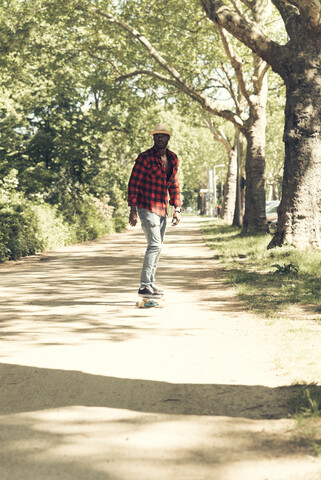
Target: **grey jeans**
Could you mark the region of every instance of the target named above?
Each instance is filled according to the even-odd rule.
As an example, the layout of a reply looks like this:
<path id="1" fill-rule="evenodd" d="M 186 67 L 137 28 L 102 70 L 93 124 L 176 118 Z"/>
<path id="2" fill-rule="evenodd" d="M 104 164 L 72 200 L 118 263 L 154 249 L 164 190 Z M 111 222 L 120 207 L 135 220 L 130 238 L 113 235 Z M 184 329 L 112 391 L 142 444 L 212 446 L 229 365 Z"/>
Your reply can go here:
<path id="1" fill-rule="evenodd" d="M 157 267 L 166 230 L 166 217 L 161 217 L 154 213 L 142 208 L 138 208 L 138 214 L 140 218 L 142 227 L 147 241 L 147 248 L 145 253 L 141 276 L 141 286 L 153 285 L 155 282 L 155 278 Z"/>

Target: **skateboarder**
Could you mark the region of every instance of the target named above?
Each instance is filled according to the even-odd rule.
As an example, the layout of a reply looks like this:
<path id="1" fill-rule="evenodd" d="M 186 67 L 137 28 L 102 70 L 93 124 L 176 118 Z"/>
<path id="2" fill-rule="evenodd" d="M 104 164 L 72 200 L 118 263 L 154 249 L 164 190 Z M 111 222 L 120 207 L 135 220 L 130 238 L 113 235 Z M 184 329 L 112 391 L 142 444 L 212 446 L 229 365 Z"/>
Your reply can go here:
<path id="1" fill-rule="evenodd" d="M 131 175 L 128 186 L 128 204 L 130 208 L 129 222 L 131 226 L 135 226 L 140 216 L 141 223 L 147 242 L 147 248 L 145 253 L 141 275 L 141 284 L 138 292 L 139 296 L 162 296 L 164 292 L 155 285 L 155 278 L 157 266 L 163 242 L 166 228 L 166 220 L 168 205 L 168 193 L 169 195 L 169 204 L 174 207 L 172 222 L 173 227 L 180 222 L 181 208 L 180 190 L 177 173 L 179 164 L 176 154 L 166 148 L 172 134 L 166 124 L 157 124 L 151 134 L 154 140 L 153 147 L 141 153 L 136 160 Z"/>

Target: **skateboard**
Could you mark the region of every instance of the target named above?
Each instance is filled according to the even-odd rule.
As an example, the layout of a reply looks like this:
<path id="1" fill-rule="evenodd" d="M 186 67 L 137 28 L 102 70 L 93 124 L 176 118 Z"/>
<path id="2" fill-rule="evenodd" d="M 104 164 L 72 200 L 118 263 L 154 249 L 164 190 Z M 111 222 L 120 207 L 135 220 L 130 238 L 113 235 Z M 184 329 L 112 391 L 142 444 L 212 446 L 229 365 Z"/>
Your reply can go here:
<path id="1" fill-rule="evenodd" d="M 141 296 L 136 304 L 137 308 L 163 308 L 164 306 L 164 296 L 160 297 L 153 297 Z"/>

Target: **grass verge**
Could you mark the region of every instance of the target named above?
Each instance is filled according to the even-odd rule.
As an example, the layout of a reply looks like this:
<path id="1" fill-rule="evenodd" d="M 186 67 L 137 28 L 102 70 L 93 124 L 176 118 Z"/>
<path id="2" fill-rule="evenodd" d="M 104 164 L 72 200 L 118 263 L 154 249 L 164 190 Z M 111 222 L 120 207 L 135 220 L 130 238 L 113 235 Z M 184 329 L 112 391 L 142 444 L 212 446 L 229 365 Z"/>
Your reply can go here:
<path id="1" fill-rule="evenodd" d="M 238 228 L 230 227 L 217 220 L 206 223 L 203 227 L 203 234 L 207 245 L 215 251 L 215 257 L 222 262 L 226 270 L 228 282 L 236 287 L 241 299 L 247 303 L 252 310 L 259 314 L 273 318 L 282 315 L 290 314 L 290 310 L 295 306 L 299 307 L 302 312 L 313 314 L 315 319 L 320 321 L 321 307 L 321 252 L 301 252 L 292 247 L 284 247 L 267 250 L 267 246 L 271 238 L 269 234 L 261 234 L 243 235 Z"/>
<path id="2" fill-rule="evenodd" d="M 299 311 L 305 314 L 310 314 L 316 321 L 320 321 L 321 305 L 321 252 L 301 252 L 292 247 L 285 247 L 267 250 L 267 246 L 270 240 L 270 235 L 262 234 L 243 235 L 238 228 L 229 227 L 219 220 L 215 220 L 203 225 L 203 235 L 207 245 L 215 251 L 215 258 L 220 260 L 223 265 L 227 275 L 227 282 L 235 287 L 241 299 L 256 313 L 269 318 L 278 318 L 285 315 L 290 315 L 295 305 L 299 309 L 294 312 L 297 317 Z M 291 412 L 298 422 L 297 427 L 297 442 L 315 455 L 321 455 L 321 386 L 314 384 L 308 385 L 297 385 L 296 392 L 290 400 Z"/>
<path id="3" fill-rule="evenodd" d="M 297 421 L 296 434 L 298 443 L 309 451 L 311 455 L 321 456 L 321 386 L 316 384 L 310 384 L 306 385 L 298 385 L 295 393 L 290 400 L 290 405 L 293 415 Z"/>

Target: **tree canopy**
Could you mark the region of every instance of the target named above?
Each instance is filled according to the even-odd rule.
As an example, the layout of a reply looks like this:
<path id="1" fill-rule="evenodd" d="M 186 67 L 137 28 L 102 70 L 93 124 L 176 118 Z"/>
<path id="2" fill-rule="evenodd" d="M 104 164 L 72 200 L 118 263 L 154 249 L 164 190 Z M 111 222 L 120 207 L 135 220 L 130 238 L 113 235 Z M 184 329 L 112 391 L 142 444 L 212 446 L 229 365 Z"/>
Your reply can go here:
<path id="1" fill-rule="evenodd" d="M 207 186 L 207 169 L 224 162 L 227 172 L 233 157 L 228 155 L 236 146 L 235 128 L 247 140 L 247 151 L 240 165 L 247 182 L 245 227 L 265 230 L 265 199 L 280 192 L 284 153 L 281 143 L 281 131 L 285 122 L 285 169 L 279 222 L 274 244 L 290 243 L 301 247 L 298 234 L 304 227 L 306 235 L 305 245 L 318 246 L 315 224 L 307 228 L 311 220 L 306 203 L 311 202 L 320 212 L 320 191 L 311 178 L 318 170 L 316 135 L 318 122 L 316 113 L 311 114 L 308 108 L 318 109 L 319 100 L 314 101 L 318 83 L 313 68 L 317 73 L 319 32 L 316 20 L 316 3 L 274 1 L 258 0 L 251 2 L 236 2 L 189 0 L 182 4 L 169 0 L 162 2 L 100 0 L 93 2 L 69 0 L 65 2 L 36 0 L 10 0 L 1 3 L 2 14 L 0 29 L 1 51 L 0 173 L 4 179 L 15 168 L 17 183 L 16 188 L 33 201 L 47 202 L 58 207 L 70 221 L 84 199 L 88 197 L 109 202 L 115 213 L 126 215 L 126 189 L 130 171 L 137 154 L 151 144 L 149 131 L 158 120 L 167 121 L 176 131 L 170 145 L 181 159 L 181 179 L 186 206 L 196 207 L 197 193 Z M 314 93 L 303 102 L 299 100 L 299 92 L 310 85 Z M 305 45 L 298 31 L 306 33 L 308 40 Z M 204 112 L 211 114 L 211 122 L 204 121 Z M 313 201 L 305 185 L 306 179 L 311 188 Z M 302 72 L 311 71 L 309 83 Z M 285 92 L 277 74 L 285 81 Z M 303 54 L 294 58 L 295 49 Z M 284 97 L 288 100 L 283 115 Z M 271 72 L 267 75 L 270 64 L 275 73 Z M 305 174 L 311 169 L 311 176 Z"/>
<path id="2" fill-rule="evenodd" d="M 287 38 L 284 42 L 265 33 L 257 22 L 249 21 L 246 11 L 248 7 L 247 3 L 238 5 L 220 0 L 200 0 L 205 12 L 214 24 L 226 30 L 270 65 L 274 71 L 282 77 L 286 87 L 285 125 L 284 129 L 285 159 L 282 192 L 282 199 L 279 211 L 278 227 L 269 247 L 280 246 L 288 243 L 302 249 L 309 248 L 321 248 L 321 229 L 320 225 L 321 203 L 321 187 L 318 178 L 321 172 L 320 154 L 321 150 L 320 139 L 321 122 L 320 118 L 321 102 L 320 98 L 321 34 L 321 6 L 319 1 L 301 0 L 296 1 L 280 0 L 271 0 L 286 30 Z M 266 6 L 266 1 L 257 0 L 251 3 L 261 10 Z"/>

